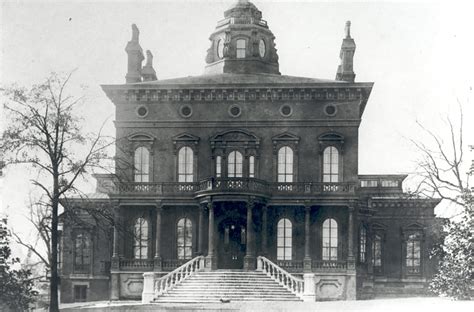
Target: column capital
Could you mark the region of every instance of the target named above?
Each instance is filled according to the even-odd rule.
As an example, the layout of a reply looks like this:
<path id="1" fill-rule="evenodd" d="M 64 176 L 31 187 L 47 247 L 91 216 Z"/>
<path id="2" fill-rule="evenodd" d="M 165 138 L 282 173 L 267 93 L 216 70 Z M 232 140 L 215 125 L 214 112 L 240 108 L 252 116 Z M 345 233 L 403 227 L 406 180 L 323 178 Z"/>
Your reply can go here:
<path id="1" fill-rule="evenodd" d="M 156 200 L 155 202 L 155 206 L 157 210 L 162 208 L 163 207 L 162 200 Z"/>

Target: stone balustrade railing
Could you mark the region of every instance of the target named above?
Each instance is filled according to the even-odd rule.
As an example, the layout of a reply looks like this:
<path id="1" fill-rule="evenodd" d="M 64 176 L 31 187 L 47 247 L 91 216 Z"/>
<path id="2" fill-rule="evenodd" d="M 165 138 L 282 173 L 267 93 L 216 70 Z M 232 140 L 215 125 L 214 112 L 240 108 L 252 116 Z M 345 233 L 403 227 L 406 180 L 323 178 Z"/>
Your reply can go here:
<path id="1" fill-rule="evenodd" d="M 213 193 L 248 193 L 260 195 L 268 197 L 275 196 L 314 195 L 336 195 L 353 194 L 356 189 L 356 183 L 348 182 L 331 183 L 329 182 L 299 182 L 289 183 L 269 182 L 254 178 L 241 177 L 237 178 L 211 178 L 203 180 L 199 182 L 188 182 L 184 183 L 178 182 L 117 182 L 111 193 L 123 195 L 178 196 L 188 196 L 192 197 L 201 195 L 204 196 Z"/>
<path id="2" fill-rule="evenodd" d="M 286 271 L 268 259 L 260 255 L 257 259 L 257 270 L 261 271 L 297 296 L 303 299 L 304 291 L 304 287 L 305 283 L 303 279 L 296 278 Z"/>
<path id="3" fill-rule="evenodd" d="M 141 270 L 146 269 L 152 269 L 154 265 L 154 263 L 153 259 L 120 259 L 119 264 L 120 269 L 137 269 Z"/>
<path id="4" fill-rule="evenodd" d="M 346 270 L 347 268 L 347 263 L 346 261 L 326 260 L 313 260 L 312 263 L 312 269 L 316 270 L 321 269 L 328 270 L 326 269 L 337 270 Z"/>
<path id="5" fill-rule="evenodd" d="M 159 273 L 151 272 L 143 273 L 144 279 L 142 297 L 142 303 L 150 303 L 157 297 L 170 290 L 190 276 L 203 269 L 204 269 L 204 256 L 198 256 L 187 262 L 171 272 L 170 272 L 162 277 L 157 277 Z"/>

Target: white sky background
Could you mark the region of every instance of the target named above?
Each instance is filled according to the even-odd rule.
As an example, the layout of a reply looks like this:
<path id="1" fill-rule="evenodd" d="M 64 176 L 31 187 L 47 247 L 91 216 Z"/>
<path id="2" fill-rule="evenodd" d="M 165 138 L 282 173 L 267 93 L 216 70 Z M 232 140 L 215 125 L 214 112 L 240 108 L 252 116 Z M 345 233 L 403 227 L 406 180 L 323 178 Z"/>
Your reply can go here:
<path id="1" fill-rule="evenodd" d="M 352 20 L 351 34 L 357 45 L 354 64 L 357 82 L 375 82 L 360 129 L 359 170 L 360 174 L 410 173 L 415 169 L 416 152 L 407 139 L 426 140 L 416 124 L 417 120 L 446 138 L 447 130 L 441 120 L 449 113 L 456 120 L 458 111 L 457 97 L 464 107 L 466 141 L 473 145 L 474 123 L 472 101 L 474 62 L 474 27 L 470 21 L 474 6 L 467 1 L 422 2 L 340 1 L 290 1 L 252 1 L 262 12 L 276 38 L 281 74 L 334 79 L 346 20 Z M 144 50 L 149 49 L 154 53 L 154 65 L 159 79 L 203 74 L 206 51 L 210 45 L 208 38 L 226 9 L 235 1 L 217 1 L 3 1 L 0 5 L 1 85 L 15 83 L 26 85 L 41 81 L 52 71 L 68 71 L 77 68 L 71 86 L 87 85 L 87 103 L 82 110 L 86 118 L 85 130 L 97 130 L 106 118 L 110 118 L 106 129 L 108 134 L 114 134 L 113 122 L 114 106 L 100 89 L 100 84 L 124 84 L 127 65 L 125 46 L 131 37 L 131 24 L 136 23 L 140 30 L 140 43 Z M 28 197 L 29 179 L 35 173 L 16 169 L 6 170 L 1 186 L 3 206 L 0 211 L 9 214 L 12 223 L 27 229 L 22 219 Z M 92 191 L 95 184 L 91 181 L 83 191 Z"/>

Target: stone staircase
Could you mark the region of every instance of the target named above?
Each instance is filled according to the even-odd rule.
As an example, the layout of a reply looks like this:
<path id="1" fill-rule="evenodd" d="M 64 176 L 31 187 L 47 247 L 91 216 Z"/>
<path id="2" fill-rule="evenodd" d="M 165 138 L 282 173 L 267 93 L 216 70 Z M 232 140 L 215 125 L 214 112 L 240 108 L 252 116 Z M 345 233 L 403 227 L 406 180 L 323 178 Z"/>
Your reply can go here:
<path id="1" fill-rule="evenodd" d="M 171 290 L 156 298 L 154 302 L 179 302 L 183 303 L 202 302 L 218 302 L 251 301 L 302 301 L 301 299 L 269 277 L 262 272 L 252 271 L 248 272 L 227 270 L 220 270 L 208 272 L 199 272 L 189 277 Z"/>

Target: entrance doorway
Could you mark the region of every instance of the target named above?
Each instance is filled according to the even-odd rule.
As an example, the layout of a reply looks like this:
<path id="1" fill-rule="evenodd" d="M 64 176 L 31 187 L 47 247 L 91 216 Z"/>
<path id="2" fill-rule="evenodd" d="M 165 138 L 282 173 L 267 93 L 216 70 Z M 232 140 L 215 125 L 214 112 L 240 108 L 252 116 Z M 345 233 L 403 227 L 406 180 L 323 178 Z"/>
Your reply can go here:
<path id="1" fill-rule="evenodd" d="M 243 220 L 227 219 L 219 223 L 219 243 L 218 264 L 218 268 L 223 269 L 243 269 L 243 260 L 246 250 L 246 229 Z"/>

